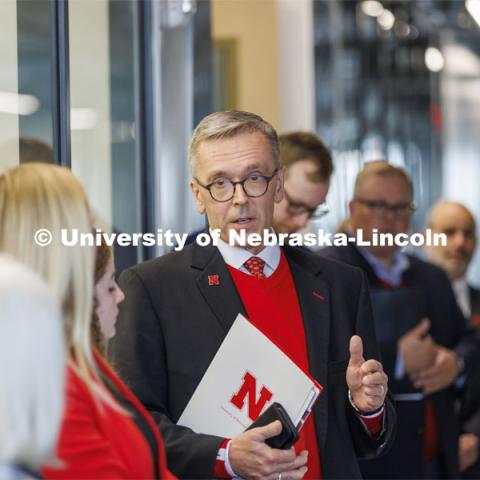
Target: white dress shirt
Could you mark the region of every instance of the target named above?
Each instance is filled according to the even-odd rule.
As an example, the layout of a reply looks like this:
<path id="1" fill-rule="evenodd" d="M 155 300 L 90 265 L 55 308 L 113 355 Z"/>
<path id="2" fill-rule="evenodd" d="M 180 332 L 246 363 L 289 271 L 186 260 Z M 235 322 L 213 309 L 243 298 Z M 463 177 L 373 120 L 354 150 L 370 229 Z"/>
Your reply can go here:
<path id="1" fill-rule="evenodd" d="M 467 319 L 470 318 L 471 314 L 470 297 L 470 293 L 468 285 L 465 276 L 461 278 L 456 280 L 452 282 L 452 286 L 456 297 L 457 302 L 462 311 L 462 312 Z"/>

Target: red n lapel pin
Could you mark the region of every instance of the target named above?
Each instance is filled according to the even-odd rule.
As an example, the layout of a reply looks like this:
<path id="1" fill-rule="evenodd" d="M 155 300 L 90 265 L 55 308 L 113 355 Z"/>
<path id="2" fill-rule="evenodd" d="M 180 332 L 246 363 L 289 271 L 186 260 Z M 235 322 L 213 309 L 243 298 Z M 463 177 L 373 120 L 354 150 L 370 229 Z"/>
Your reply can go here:
<path id="1" fill-rule="evenodd" d="M 219 285 L 219 275 L 209 275 L 208 278 L 209 286 L 215 285 Z"/>

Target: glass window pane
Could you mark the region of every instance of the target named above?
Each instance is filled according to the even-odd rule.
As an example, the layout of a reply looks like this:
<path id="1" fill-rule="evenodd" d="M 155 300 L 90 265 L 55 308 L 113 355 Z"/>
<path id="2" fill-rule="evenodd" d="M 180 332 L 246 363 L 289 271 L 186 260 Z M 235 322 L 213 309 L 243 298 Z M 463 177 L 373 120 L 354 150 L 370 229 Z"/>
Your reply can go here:
<path id="1" fill-rule="evenodd" d="M 135 1 L 110 2 L 103 0 L 88 2 L 81 0 L 70 0 L 69 8 L 71 135 L 72 170 L 81 180 L 86 188 L 97 219 L 97 226 L 107 231 L 133 233 L 141 231 L 139 200 L 139 171 L 138 146 L 135 137 L 135 116 L 137 96 L 135 90 L 135 60 L 134 56 L 135 36 Z M 116 249 L 117 271 L 137 261 L 137 247 Z"/>
<path id="2" fill-rule="evenodd" d="M 52 132 L 52 84 L 50 4 L 49 0 L 22 0 L 17 3 L 18 47 L 18 88 L 21 95 L 21 106 L 19 118 L 20 152 L 20 162 L 36 161 L 53 162 L 52 147 L 53 143 Z"/>

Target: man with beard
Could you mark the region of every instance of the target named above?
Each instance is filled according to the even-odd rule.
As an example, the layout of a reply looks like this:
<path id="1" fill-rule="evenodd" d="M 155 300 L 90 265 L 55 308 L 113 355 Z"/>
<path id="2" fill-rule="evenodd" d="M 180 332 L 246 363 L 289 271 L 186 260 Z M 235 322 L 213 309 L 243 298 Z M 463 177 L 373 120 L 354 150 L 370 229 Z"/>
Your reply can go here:
<path id="1" fill-rule="evenodd" d="M 387 455 L 380 459 L 360 463 L 364 478 L 458 478 L 458 429 L 454 408 L 454 384 L 459 376 L 476 361 L 478 346 L 473 334 L 467 330 L 447 277 L 441 269 L 404 253 L 395 245 L 361 247 L 353 244 L 342 247 L 330 247 L 320 252 L 324 255 L 361 268 L 367 273 L 376 315 L 376 331 L 391 390 L 396 398 L 399 430 L 393 447 Z M 412 214 L 414 210 L 412 182 L 404 170 L 392 166 L 384 161 L 376 161 L 366 165 L 356 178 L 353 198 L 350 203 L 350 216 L 348 228 L 354 235 L 357 230 L 362 230 L 364 240 L 371 240 L 374 229 L 380 234 L 408 233 Z"/>
<path id="2" fill-rule="evenodd" d="M 458 304 L 471 324 L 480 334 L 480 290 L 467 283 L 466 273 L 476 248 L 476 223 L 472 214 L 465 206 L 459 203 L 447 201 L 440 201 L 431 208 L 428 217 L 428 227 L 435 233 L 444 233 L 447 238 L 447 245 L 427 246 L 426 251 L 431 261 L 445 270 L 452 284 Z M 461 402 L 462 425 L 463 429 L 459 441 L 459 462 L 463 478 L 480 478 L 480 463 L 479 459 L 480 445 L 480 371 L 467 379 Z"/>

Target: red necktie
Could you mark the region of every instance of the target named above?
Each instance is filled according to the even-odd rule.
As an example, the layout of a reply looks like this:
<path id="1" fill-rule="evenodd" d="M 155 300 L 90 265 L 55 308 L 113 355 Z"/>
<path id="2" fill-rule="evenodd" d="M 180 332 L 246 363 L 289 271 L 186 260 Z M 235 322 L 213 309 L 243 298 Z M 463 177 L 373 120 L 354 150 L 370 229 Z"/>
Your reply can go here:
<path id="1" fill-rule="evenodd" d="M 251 256 L 244 264 L 244 265 L 249 272 L 250 273 L 255 277 L 258 278 L 266 278 L 266 276 L 263 271 L 266 262 L 260 258 L 255 256 Z"/>

